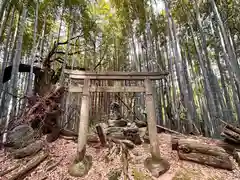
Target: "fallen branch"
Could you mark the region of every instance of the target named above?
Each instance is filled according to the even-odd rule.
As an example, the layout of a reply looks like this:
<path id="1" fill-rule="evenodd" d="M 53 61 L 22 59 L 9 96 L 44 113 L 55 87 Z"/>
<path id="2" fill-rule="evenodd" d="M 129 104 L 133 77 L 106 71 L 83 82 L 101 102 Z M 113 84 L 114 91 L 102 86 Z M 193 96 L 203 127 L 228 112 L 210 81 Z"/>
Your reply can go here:
<path id="1" fill-rule="evenodd" d="M 5 170 L 1 172 L 0 173 L 0 177 L 5 175 L 16 169 L 20 166 L 20 164 L 16 164 L 18 165 L 15 165 L 11 167 L 10 168 Z"/>
<path id="2" fill-rule="evenodd" d="M 19 179 L 23 176 L 28 172 L 34 168 L 35 168 L 43 161 L 47 158 L 49 154 L 45 152 L 41 153 L 40 154 L 36 159 L 34 159 L 27 163 L 25 167 L 20 168 L 20 170 L 12 175 L 9 179 L 10 180 L 14 180 Z"/>
<path id="3" fill-rule="evenodd" d="M 227 126 L 225 128 L 229 129 L 239 134 L 240 134 L 240 129 L 232 125 L 225 122 L 226 121 L 221 120 L 221 122 L 225 124 Z"/>
<path id="4" fill-rule="evenodd" d="M 60 164 L 63 159 L 62 157 L 61 159 L 47 168 L 46 171 L 50 171 L 51 170 Z"/>
<path id="5" fill-rule="evenodd" d="M 234 126 L 225 122 L 226 121 L 221 120 L 222 123 L 225 124 L 225 128 L 224 126 L 222 133 L 221 134 L 222 137 L 225 137 L 225 139 L 231 142 L 233 142 L 237 144 L 240 144 L 240 128 Z"/>
<path id="6" fill-rule="evenodd" d="M 231 141 L 236 143 L 240 143 L 240 134 L 236 133 L 238 132 L 232 131 L 229 129 L 225 128 L 224 130 L 225 131 L 221 133 L 221 137 L 222 136 Z"/>
<path id="7" fill-rule="evenodd" d="M 239 148 L 240 150 L 240 145 L 235 144 L 231 144 L 227 142 L 221 140 L 217 140 L 219 141 L 216 141 L 216 145 L 219 147 L 223 148 L 228 154 L 233 155 L 235 148 Z"/>

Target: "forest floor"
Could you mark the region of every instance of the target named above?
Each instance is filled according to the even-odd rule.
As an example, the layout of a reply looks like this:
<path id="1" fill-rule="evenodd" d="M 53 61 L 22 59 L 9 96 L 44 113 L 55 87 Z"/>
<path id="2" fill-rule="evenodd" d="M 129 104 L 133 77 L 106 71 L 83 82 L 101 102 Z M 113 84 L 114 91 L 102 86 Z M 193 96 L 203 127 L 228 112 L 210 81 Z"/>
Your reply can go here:
<path id="1" fill-rule="evenodd" d="M 160 146 L 161 155 L 169 161 L 171 165 L 170 170 L 158 178 L 155 178 L 150 175 L 144 167 L 144 161 L 146 157 L 150 156 L 149 151 L 149 144 L 143 144 L 134 148 L 132 152 L 135 156 L 129 163 L 129 175 L 132 180 L 180 180 L 240 180 L 240 169 L 235 161 L 234 162 L 235 169 L 232 171 L 217 169 L 211 167 L 198 164 L 191 162 L 183 161 L 178 159 L 177 151 L 172 151 L 171 144 L 171 135 L 162 133 L 163 134 L 159 134 Z M 49 143 L 50 156 L 28 175 L 24 180 L 41 180 L 45 179 L 50 180 L 73 180 L 77 179 L 79 180 L 83 179 L 88 180 L 107 180 L 109 172 L 114 169 L 121 169 L 122 165 L 120 156 L 116 156 L 113 161 L 106 163 L 104 159 L 104 154 L 106 154 L 107 149 L 101 148 L 97 148 L 88 146 L 87 151 L 87 155 L 91 155 L 93 160 L 92 168 L 84 178 L 74 178 L 68 175 L 68 168 L 73 161 L 75 154 L 76 154 L 77 144 L 70 140 L 60 139 L 50 144 Z M 11 159 L 1 151 L 0 154 L 0 172 L 9 167 L 11 167 L 19 161 Z M 56 162 L 60 162 L 56 167 L 51 170 L 46 170 L 48 165 L 51 160 Z M 2 180 L 8 179 L 6 174 L 6 178 L 0 178 Z M 212 143 L 209 139 L 207 143 Z M 121 176 L 119 179 L 123 179 Z"/>

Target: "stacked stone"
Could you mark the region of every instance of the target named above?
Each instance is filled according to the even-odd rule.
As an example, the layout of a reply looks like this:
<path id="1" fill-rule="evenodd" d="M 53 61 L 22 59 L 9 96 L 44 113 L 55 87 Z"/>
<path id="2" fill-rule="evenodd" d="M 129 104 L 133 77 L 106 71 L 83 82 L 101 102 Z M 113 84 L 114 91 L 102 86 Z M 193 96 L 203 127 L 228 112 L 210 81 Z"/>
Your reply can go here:
<path id="1" fill-rule="evenodd" d="M 131 122 L 122 118 L 122 117 L 120 109 L 120 105 L 117 103 L 115 102 L 111 104 L 111 109 L 110 118 L 108 121 L 108 126 L 106 129 L 106 134 L 111 137 L 118 139 L 122 139 L 129 140 L 135 144 L 136 145 L 138 145 L 142 143 L 142 141 L 140 137 L 139 128 L 146 127 L 146 122 L 138 120 L 135 124 L 135 122 Z"/>

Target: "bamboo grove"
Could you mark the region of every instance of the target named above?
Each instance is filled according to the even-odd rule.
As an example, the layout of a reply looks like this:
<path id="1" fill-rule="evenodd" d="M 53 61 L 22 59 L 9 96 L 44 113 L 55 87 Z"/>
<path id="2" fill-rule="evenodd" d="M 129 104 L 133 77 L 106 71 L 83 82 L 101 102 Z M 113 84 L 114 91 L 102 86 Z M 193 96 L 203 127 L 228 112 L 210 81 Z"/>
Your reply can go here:
<path id="1" fill-rule="evenodd" d="M 33 73 L 33 66 L 37 64 L 42 67 L 50 66 L 60 73 L 60 84 L 64 81 L 63 68 L 76 66 L 85 67 L 93 71 L 157 71 L 166 70 L 170 72 L 168 79 L 155 85 L 156 93 L 156 106 L 159 123 L 179 131 L 185 131 L 181 124 L 187 124 L 186 131 L 191 132 L 196 131 L 202 133 L 206 136 L 219 136 L 220 120 L 235 124 L 240 124 L 240 75 L 239 62 L 240 2 L 232 0 L 125 0 L 58 0 L 54 1 L 46 0 L 1 0 L 0 5 L 0 58 L 1 62 L 0 81 L 1 92 L 0 105 L 0 117 L 17 116 L 26 103 L 25 97 L 33 93 L 32 89 L 34 76 L 30 73 L 18 73 L 18 67 L 20 63 L 30 64 Z M 3 84 L 3 69 L 12 64 L 12 79 L 8 82 Z M 2 125 L 8 124 L 7 120 L 1 121 Z"/>

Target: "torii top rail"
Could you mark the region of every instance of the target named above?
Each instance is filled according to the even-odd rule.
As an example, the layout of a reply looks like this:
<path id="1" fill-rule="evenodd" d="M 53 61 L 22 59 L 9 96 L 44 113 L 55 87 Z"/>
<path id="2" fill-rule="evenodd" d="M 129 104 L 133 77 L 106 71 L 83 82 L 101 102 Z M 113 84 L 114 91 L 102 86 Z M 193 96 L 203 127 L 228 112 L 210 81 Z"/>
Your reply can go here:
<path id="1" fill-rule="evenodd" d="M 159 80 L 167 76 L 169 74 L 166 72 L 108 72 L 104 72 L 98 73 L 83 71 L 70 70 L 65 70 L 65 73 L 68 74 L 70 79 L 79 80 L 84 80 L 84 85 L 80 86 L 69 86 L 69 92 L 76 92 L 83 93 L 82 96 L 81 108 L 79 128 L 78 143 L 78 147 L 77 151 L 79 157 L 83 158 L 85 155 L 87 136 L 88 131 L 89 119 L 90 92 L 145 92 L 145 102 L 147 113 L 147 118 L 151 148 L 150 150 L 152 154 L 158 155 L 160 153 L 158 145 L 157 133 L 156 120 L 156 111 L 154 105 L 154 101 L 152 93 L 152 84 L 151 80 Z M 91 86 L 91 80 L 144 80 L 144 86 L 122 86 L 118 84 L 111 86 Z"/>
<path id="2" fill-rule="evenodd" d="M 71 70 L 65 70 L 65 73 L 68 74 L 70 79 L 75 80 L 82 80 L 86 79 L 91 80 L 133 80 L 142 81 L 147 79 L 150 80 L 159 80 L 165 78 L 168 74 L 168 72 L 120 72 L 116 71 L 110 72 L 104 72 L 98 73 L 85 71 Z M 113 86 L 100 86 L 90 85 L 89 90 L 91 92 L 111 92 L 115 93 L 120 92 L 145 92 L 145 87 L 143 86 L 121 86 L 117 85 Z M 69 88 L 69 92 L 83 92 L 83 85 L 78 85 L 80 86 L 70 86 Z"/>

